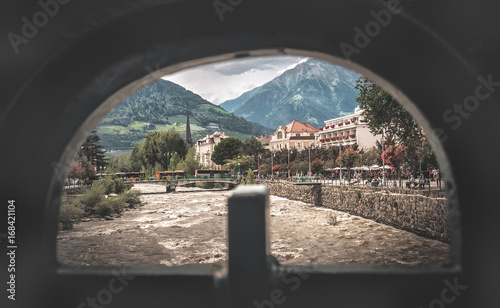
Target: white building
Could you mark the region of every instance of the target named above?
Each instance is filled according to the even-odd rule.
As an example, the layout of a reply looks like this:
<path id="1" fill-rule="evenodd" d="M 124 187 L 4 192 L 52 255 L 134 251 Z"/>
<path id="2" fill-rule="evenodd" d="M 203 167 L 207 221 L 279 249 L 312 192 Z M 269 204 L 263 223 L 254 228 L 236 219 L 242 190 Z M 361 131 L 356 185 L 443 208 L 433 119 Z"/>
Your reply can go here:
<path id="1" fill-rule="evenodd" d="M 222 140 L 229 137 L 224 134 L 225 133 L 216 132 L 212 135 L 208 135 L 204 138 L 197 140 L 196 145 L 196 152 L 199 158 L 201 165 L 205 167 L 209 167 L 213 169 L 221 169 L 221 165 L 216 165 L 211 159 L 212 154 L 214 150 L 215 145 L 219 144 Z"/>
<path id="2" fill-rule="evenodd" d="M 380 141 L 383 135 L 373 135 L 370 131 L 367 124 L 367 120 L 365 120 L 362 114 L 363 110 L 356 106 L 354 114 L 352 114 L 325 121 L 325 126 L 319 128 L 319 131 L 316 135 L 316 142 L 318 146 L 323 147 L 338 146 L 347 147 L 351 147 L 357 143 L 359 149 L 367 149 L 376 146 L 376 141 Z"/>
<path id="3" fill-rule="evenodd" d="M 273 152 L 275 151 L 279 151 L 282 149 L 293 149 L 295 148 L 299 150 L 307 149 L 307 148 L 315 143 L 315 140 L 318 129 L 307 123 L 303 123 L 296 120 L 294 120 L 288 124 L 284 126 L 279 126 L 273 134 L 269 143 L 269 150 Z"/>

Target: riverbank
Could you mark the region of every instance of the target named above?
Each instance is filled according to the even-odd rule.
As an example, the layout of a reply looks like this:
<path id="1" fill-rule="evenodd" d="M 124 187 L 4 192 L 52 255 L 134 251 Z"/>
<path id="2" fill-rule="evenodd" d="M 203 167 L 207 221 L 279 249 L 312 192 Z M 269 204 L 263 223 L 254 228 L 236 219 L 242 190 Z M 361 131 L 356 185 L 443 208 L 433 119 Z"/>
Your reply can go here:
<path id="1" fill-rule="evenodd" d="M 227 197 L 231 191 L 211 191 L 180 189 L 181 191 L 169 194 L 160 192 L 165 188 L 151 184 L 135 185 L 134 189 L 156 194 L 146 194 L 141 196 L 143 206 L 123 212 L 121 217 L 106 221 L 93 221 L 76 223 L 73 230 L 60 231 L 58 238 L 58 261 L 64 264 L 80 266 L 115 265 L 147 265 L 151 264 L 176 265 L 211 263 L 222 266 L 227 259 L 226 233 L 227 227 Z M 316 263 L 402 265 L 442 264 L 450 262 L 450 245 L 350 214 L 326 208 L 314 207 L 306 203 L 286 199 L 281 197 L 271 196 L 271 220 L 270 225 L 271 253 L 283 264 L 303 264 Z"/>

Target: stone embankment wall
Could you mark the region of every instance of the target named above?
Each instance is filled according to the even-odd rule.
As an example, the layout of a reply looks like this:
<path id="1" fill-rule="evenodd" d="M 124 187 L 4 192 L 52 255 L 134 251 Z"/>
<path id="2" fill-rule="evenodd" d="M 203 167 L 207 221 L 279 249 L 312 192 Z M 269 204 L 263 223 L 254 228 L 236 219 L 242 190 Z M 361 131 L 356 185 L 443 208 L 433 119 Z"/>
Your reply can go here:
<path id="1" fill-rule="evenodd" d="M 443 195 L 430 197 L 414 191 L 395 188 L 356 187 L 348 186 L 314 185 L 296 185 L 289 183 L 261 182 L 269 187 L 271 194 L 277 196 L 308 203 L 318 206 L 326 207 L 356 215 L 412 232 L 426 237 L 440 240 L 449 243 L 449 238 L 447 222 L 447 202 Z"/>

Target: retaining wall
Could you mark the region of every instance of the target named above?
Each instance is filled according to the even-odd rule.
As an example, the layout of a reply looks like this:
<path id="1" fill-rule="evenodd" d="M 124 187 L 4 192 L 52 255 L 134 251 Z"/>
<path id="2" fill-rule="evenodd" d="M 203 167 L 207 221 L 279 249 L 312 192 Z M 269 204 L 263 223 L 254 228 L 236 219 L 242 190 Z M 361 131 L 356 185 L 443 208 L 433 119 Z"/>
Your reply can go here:
<path id="1" fill-rule="evenodd" d="M 396 188 L 380 188 L 322 185 L 295 185 L 290 183 L 272 182 L 261 182 L 269 187 L 271 194 L 277 196 L 309 203 L 316 206 L 322 206 L 356 215 L 412 232 L 426 237 L 440 240 L 449 243 L 449 238 L 447 222 L 447 202 L 443 195 L 437 197 L 424 195 L 413 191 Z"/>

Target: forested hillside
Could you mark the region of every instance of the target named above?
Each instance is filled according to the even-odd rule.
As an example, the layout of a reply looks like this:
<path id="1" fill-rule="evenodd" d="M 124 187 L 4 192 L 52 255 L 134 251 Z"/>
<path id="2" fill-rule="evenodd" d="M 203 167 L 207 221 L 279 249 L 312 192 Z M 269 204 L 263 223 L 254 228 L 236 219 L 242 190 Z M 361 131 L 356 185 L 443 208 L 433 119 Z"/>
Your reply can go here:
<path id="1" fill-rule="evenodd" d="M 108 149 L 131 150 L 136 143 L 140 141 L 150 132 L 173 129 L 179 132 L 182 137 L 185 131 L 186 113 L 189 113 L 193 141 L 216 130 L 223 131 L 229 135 L 234 135 L 241 139 L 249 136 L 267 134 L 270 130 L 258 124 L 249 122 L 241 117 L 236 116 L 205 100 L 198 95 L 174 83 L 164 80 L 159 80 L 134 93 L 128 97 L 108 114 L 98 125 L 97 131 L 102 139 L 102 144 Z"/>

